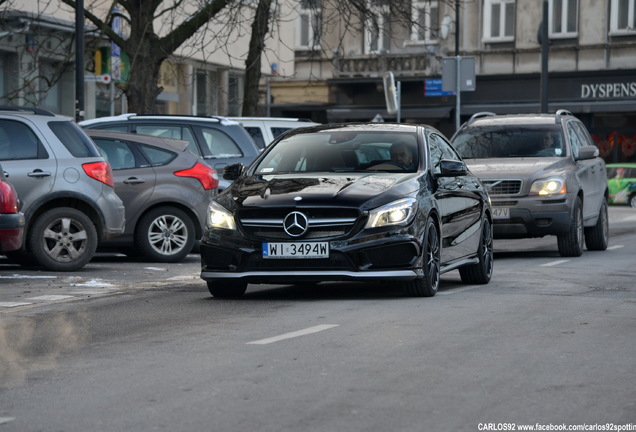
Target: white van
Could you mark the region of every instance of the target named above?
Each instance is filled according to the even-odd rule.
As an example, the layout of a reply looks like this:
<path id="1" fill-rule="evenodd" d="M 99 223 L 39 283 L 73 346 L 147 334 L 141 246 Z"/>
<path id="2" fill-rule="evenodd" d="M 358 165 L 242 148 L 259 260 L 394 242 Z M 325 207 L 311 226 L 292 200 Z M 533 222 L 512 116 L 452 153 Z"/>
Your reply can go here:
<path id="1" fill-rule="evenodd" d="M 227 117 L 238 122 L 243 126 L 252 137 L 258 148 L 262 150 L 272 141 L 281 134 L 291 129 L 302 127 L 318 125 L 320 123 L 315 123 L 305 119 L 295 118 L 258 117 L 257 117 Z"/>

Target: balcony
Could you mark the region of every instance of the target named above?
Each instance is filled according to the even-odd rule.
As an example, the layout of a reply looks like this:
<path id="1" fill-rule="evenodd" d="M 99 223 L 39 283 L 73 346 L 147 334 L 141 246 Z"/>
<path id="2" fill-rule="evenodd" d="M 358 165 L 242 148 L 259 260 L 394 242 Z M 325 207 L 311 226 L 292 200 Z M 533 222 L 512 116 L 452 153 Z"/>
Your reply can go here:
<path id="1" fill-rule="evenodd" d="M 334 59 L 334 78 L 340 78 L 363 77 L 380 77 L 384 72 L 391 71 L 397 76 L 419 76 L 429 74 L 431 69 L 430 55 L 422 54 L 406 54 L 382 54 L 360 55 L 338 57 Z"/>

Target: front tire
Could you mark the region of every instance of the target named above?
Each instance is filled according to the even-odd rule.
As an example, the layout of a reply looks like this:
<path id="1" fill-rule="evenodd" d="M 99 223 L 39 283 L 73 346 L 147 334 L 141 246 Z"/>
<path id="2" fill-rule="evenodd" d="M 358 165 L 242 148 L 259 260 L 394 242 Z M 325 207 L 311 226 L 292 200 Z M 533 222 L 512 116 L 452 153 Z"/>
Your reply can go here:
<path id="1" fill-rule="evenodd" d="M 607 201 L 603 201 L 595 227 L 585 228 L 585 242 L 588 250 L 593 250 L 602 251 L 607 249 L 609 238 L 608 209 Z"/>
<path id="2" fill-rule="evenodd" d="M 247 282 L 237 281 L 208 281 L 207 284 L 208 289 L 211 295 L 217 298 L 239 298 L 243 296 L 246 290 L 247 286 Z"/>
<path id="3" fill-rule="evenodd" d="M 403 290 L 405 295 L 413 297 L 432 297 L 437 293 L 440 282 L 440 267 L 441 243 L 439 233 L 433 220 L 429 219 L 427 222 L 423 247 L 424 269 L 424 277 L 402 283 Z"/>
<path id="4" fill-rule="evenodd" d="M 570 228 L 567 232 L 557 236 L 558 244 L 558 249 L 561 256 L 566 257 L 577 257 L 582 255 L 585 241 L 584 234 L 582 207 L 580 198 L 577 198 L 574 205 L 573 214 Z"/>
<path id="5" fill-rule="evenodd" d="M 171 263 L 182 261 L 192 249 L 195 241 L 195 228 L 192 219 L 183 211 L 174 207 L 159 207 L 152 210 L 142 217 L 137 226 L 135 232 L 136 245 L 145 258 L 156 262 Z"/>
<path id="6" fill-rule="evenodd" d="M 476 264 L 460 267 L 459 271 L 462 282 L 466 284 L 486 284 L 490 282 L 493 270 L 493 241 L 491 225 L 489 219 L 484 219 L 478 251 L 479 262 Z"/>
<path id="7" fill-rule="evenodd" d="M 91 220 L 85 213 L 73 208 L 62 207 L 49 210 L 40 215 L 32 226 L 28 235 L 28 246 L 36 261 L 42 266 L 51 271 L 75 271 L 85 266 L 94 256 L 98 241 L 96 229 Z"/>

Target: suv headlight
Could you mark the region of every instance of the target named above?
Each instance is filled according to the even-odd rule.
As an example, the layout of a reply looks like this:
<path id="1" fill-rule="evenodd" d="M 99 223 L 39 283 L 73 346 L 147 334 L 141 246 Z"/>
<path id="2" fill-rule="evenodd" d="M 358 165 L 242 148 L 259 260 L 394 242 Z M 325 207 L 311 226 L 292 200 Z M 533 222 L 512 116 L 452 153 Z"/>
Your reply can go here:
<path id="1" fill-rule="evenodd" d="M 227 229 L 231 230 L 235 230 L 236 226 L 233 215 L 226 209 L 215 202 L 212 202 L 208 208 L 208 225 L 213 228 Z"/>
<path id="2" fill-rule="evenodd" d="M 414 219 L 417 207 L 417 201 L 413 198 L 408 198 L 395 201 L 370 211 L 368 221 L 365 228 L 374 228 L 393 225 L 407 225 Z"/>
<path id="3" fill-rule="evenodd" d="M 555 178 L 543 179 L 534 181 L 530 189 L 530 195 L 548 196 L 553 195 L 559 195 L 567 193 L 567 188 L 566 183 L 564 179 L 559 177 L 553 177 Z"/>

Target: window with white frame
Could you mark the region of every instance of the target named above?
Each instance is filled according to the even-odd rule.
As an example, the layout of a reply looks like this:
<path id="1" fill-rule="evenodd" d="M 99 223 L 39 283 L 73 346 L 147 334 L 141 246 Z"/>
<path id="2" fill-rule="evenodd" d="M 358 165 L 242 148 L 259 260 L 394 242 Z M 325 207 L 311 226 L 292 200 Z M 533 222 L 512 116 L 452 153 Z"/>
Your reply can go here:
<path id="1" fill-rule="evenodd" d="M 414 0 L 412 4 L 413 12 L 412 10 L 413 27 L 411 33 L 411 41 L 417 43 L 433 43 L 437 42 L 437 36 L 439 29 L 439 10 L 438 1 L 434 0 Z"/>
<path id="2" fill-rule="evenodd" d="M 484 0 L 484 14 L 483 33 L 485 42 L 508 42 L 514 40 L 515 8 L 515 0 Z"/>
<path id="3" fill-rule="evenodd" d="M 300 0 L 299 5 L 298 16 L 296 26 L 296 49 L 317 49 L 319 46 L 320 29 L 321 27 L 319 10 L 320 6 L 320 0 Z"/>
<path id="4" fill-rule="evenodd" d="M 618 35 L 625 34 L 636 34 L 636 0 L 612 0 L 611 3 L 610 30 L 610 34 Z"/>
<path id="5" fill-rule="evenodd" d="M 549 0 L 549 15 L 548 19 L 549 23 L 549 38 L 570 38 L 578 36 L 578 0 Z"/>
<path id="6" fill-rule="evenodd" d="M 373 19 L 370 18 L 366 20 L 365 25 L 364 48 L 365 54 L 388 52 L 390 47 L 391 34 L 390 31 L 390 12 L 388 6 L 379 4 L 380 2 L 376 0 L 371 0 L 368 5 L 373 14 Z"/>

